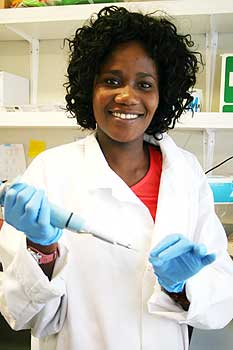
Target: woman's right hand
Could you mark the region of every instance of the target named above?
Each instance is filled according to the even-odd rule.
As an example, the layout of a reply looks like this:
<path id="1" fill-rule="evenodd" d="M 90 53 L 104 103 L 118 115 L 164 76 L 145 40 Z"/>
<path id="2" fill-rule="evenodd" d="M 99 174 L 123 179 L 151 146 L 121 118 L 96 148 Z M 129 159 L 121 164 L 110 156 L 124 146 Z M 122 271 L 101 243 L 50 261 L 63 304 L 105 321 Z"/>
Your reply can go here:
<path id="1" fill-rule="evenodd" d="M 6 193 L 4 203 L 4 218 L 7 223 L 13 226 L 18 230 L 24 232 L 28 239 L 33 242 L 42 245 L 49 245 L 58 241 L 62 234 L 62 230 L 50 224 L 50 208 L 48 200 L 43 190 L 39 190 L 32 186 L 22 183 L 14 183 Z"/>

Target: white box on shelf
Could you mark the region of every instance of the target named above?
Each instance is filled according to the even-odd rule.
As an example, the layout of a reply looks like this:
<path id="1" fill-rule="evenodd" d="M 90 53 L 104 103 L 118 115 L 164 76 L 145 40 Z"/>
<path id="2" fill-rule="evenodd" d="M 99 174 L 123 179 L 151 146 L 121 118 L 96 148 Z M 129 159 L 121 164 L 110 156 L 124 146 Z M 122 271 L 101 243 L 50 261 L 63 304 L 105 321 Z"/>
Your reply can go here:
<path id="1" fill-rule="evenodd" d="M 0 71 L 0 106 L 7 106 L 16 105 L 29 104 L 29 80 L 23 77 L 12 74 L 4 71 Z"/>

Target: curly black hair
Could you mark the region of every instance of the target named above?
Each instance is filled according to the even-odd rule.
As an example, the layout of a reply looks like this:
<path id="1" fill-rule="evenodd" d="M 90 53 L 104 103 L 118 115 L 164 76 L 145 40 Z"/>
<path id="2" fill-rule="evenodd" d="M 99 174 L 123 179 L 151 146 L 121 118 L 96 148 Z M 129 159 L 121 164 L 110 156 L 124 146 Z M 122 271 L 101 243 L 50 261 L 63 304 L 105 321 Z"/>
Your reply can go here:
<path id="1" fill-rule="evenodd" d="M 136 12 L 129 12 L 126 8 L 114 6 L 105 7 L 97 14 L 93 15 L 87 24 L 77 30 L 72 40 L 67 38 L 70 51 L 69 62 L 67 73 L 68 82 L 64 84 L 66 88 L 66 108 L 77 120 L 78 124 L 87 129 L 96 129 L 96 124 L 92 106 L 93 88 L 94 79 L 100 70 L 101 65 L 116 46 L 129 41 L 138 41 L 143 45 L 148 54 L 154 61 L 158 69 L 159 77 L 159 105 L 149 126 L 145 133 L 155 136 L 175 127 L 176 122 L 184 110 L 187 110 L 192 98 L 189 92 L 196 82 L 196 74 L 202 61 L 201 53 L 190 50 L 194 45 L 190 35 L 178 35 L 176 26 L 163 16 L 156 16 L 156 12 L 152 14 L 144 14 Z"/>

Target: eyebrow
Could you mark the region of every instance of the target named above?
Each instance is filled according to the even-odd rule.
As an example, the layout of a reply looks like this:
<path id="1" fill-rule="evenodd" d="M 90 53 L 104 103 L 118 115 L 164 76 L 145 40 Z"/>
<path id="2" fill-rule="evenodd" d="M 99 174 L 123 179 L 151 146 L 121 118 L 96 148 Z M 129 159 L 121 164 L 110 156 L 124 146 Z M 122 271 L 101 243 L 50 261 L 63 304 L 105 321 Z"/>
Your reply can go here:
<path id="1" fill-rule="evenodd" d="M 137 75 L 136 76 L 140 78 L 144 78 L 148 77 L 153 79 L 153 80 L 157 81 L 157 76 L 146 72 L 139 72 L 135 74 Z M 122 71 L 118 70 L 108 70 L 110 71 L 105 71 L 101 74 L 110 74 L 108 73 L 115 75 L 120 75 L 120 76 L 122 75 Z"/>
<path id="2" fill-rule="evenodd" d="M 157 76 L 149 73 L 143 72 L 138 72 L 136 75 L 139 77 L 143 78 L 147 77 L 151 77 L 152 78 L 156 81 L 157 81 Z"/>

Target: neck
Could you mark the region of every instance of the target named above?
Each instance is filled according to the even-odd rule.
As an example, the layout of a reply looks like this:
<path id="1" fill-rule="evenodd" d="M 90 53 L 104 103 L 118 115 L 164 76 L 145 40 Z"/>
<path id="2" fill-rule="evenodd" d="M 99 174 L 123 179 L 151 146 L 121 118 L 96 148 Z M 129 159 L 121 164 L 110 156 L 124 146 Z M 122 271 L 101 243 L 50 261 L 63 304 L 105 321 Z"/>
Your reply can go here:
<path id="1" fill-rule="evenodd" d="M 149 154 L 147 144 L 141 139 L 126 143 L 122 142 L 119 142 L 103 137 L 97 133 L 97 139 L 99 143 L 103 153 L 109 165 L 114 172 L 118 175 L 130 186 L 136 183 L 142 178 L 144 177 L 149 168 Z"/>

